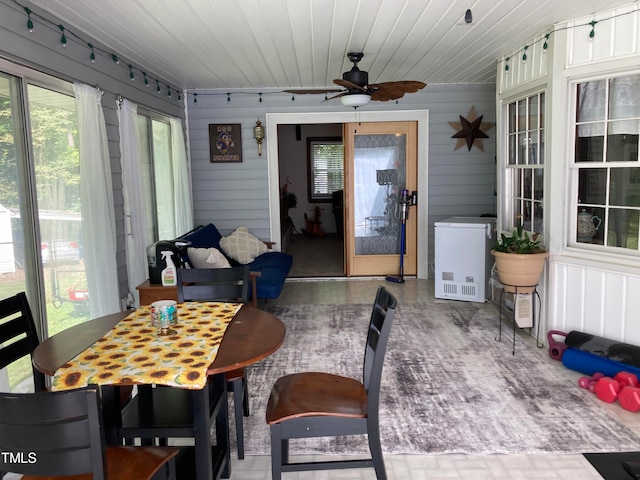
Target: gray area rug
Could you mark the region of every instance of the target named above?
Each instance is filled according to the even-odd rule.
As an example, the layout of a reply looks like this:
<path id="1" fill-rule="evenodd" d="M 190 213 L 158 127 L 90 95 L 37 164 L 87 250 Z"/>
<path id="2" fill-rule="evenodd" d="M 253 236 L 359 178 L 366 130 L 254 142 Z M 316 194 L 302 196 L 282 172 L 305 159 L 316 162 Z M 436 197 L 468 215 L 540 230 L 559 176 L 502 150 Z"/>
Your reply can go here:
<path id="1" fill-rule="evenodd" d="M 384 453 L 404 453 L 527 454 L 629 451 L 638 449 L 640 441 L 628 428 L 612 419 L 596 396 L 579 388 L 574 378 L 560 362 L 550 360 L 545 349 L 538 349 L 528 340 L 517 335 L 515 357 L 511 352 L 511 329 L 503 330 L 503 342 L 494 341 L 498 330 L 496 310 L 487 305 L 462 302 L 399 306 L 391 333 L 384 370 L 381 398 L 381 435 Z M 287 338 L 279 351 L 250 369 L 251 416 L 245 419 L 245 447 L 248 454 L 270 454 L 269 431 L 264 418 L 266 404 L 272 384 L 279 376 L 300 371 L 322 371 L 360 378 L 365 335 L 371 307 L 367 305 L 302 305 L 298 306 L 270 306 L 270 310 L 287 325 Z M 367 446 L 365 437 L 343 437 L 338 439 L 307 440 L 292 442 L 292 453 L 366 453 Z"/>

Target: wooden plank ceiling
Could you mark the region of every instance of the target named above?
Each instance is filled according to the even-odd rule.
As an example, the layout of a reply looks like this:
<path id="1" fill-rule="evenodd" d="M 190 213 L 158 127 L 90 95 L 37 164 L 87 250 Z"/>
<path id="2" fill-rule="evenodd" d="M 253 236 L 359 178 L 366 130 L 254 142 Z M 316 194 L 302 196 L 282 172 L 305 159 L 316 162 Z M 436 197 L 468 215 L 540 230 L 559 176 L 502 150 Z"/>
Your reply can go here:
<path id="1" fill-rule="evenodd" d="M 495 83 L 496 60 L 556 23 L 628 4 L 629 0 L 110 0 L 32 0 L 32 4 L 69 28 L 113 50 L 129 61 L 184 89 L 247 88 L 333 88 L 333 80 L 352 67 L 345 55 L 348 51 L 365 52 L 359 68 L 369 72 L 369 82 L 417 80 L 430 84 L 445 83 Z M 463 18 L 468 7 L 472 10 L 473 21 L 467 24 Z"/>

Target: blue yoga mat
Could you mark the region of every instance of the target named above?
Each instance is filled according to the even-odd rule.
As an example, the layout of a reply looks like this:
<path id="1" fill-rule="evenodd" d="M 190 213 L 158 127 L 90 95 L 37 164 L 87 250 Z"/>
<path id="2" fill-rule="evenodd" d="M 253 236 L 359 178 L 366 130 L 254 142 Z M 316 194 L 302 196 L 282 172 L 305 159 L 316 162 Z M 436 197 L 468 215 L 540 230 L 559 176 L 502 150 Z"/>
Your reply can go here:
<path id="1" fill-rule="evenodd" d="M 601 356 L 580 350 L 575 348 L 569 347 L 564 352 L 562 356 L 562 362 L 565 367 L 588 375 L 592 375 L 597 372 L 603 373 L 606 376 L 612 377 L 616 374 L 622 371 L 633 373 L 640 377 L 640 369 L 626 364 L 605 358 Z"/>

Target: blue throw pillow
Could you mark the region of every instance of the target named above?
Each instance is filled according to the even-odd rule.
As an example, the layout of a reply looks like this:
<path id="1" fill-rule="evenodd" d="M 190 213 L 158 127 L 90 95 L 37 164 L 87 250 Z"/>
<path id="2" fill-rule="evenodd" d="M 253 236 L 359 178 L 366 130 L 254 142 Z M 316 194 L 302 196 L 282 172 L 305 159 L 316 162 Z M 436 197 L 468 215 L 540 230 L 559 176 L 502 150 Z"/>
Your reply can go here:
<path id="1" fill-rule="evenodd" d="M 216 227 L 211 223 L 207 225 L 199 227 L 179 238 L 192 242 L 191 243 L 191 247 L 198 248 L 209 248 L 213 247 L 220 250 L 220 240 L 222 236 Z"/>

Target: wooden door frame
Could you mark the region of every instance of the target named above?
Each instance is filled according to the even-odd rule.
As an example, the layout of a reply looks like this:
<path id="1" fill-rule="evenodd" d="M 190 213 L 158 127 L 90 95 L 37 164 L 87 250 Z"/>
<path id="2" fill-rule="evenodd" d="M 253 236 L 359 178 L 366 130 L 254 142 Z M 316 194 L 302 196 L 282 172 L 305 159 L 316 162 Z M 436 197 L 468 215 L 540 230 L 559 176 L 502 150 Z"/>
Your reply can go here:
<path id="1" fill-rule="evenodd" d="M 346 111 L 307 113 L 266 113 L 266 152 L 267 156 L 270 222 L 271 239 L 276 242 L 275 248 L 280 249 L 279 175 L 278 156 L 278 124 L 310 124 L 366 122 L 416 121 L 418 125 L 418 192 L 417 257 L 417 277 L 423 279 L 428 278 L 428 243 L 429 237 L 428 214 L 428 144 L 429 114 L 428 110 L 386 111 Z"/>

